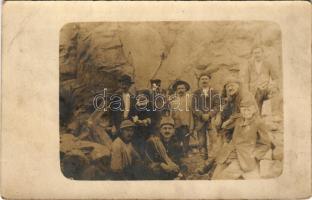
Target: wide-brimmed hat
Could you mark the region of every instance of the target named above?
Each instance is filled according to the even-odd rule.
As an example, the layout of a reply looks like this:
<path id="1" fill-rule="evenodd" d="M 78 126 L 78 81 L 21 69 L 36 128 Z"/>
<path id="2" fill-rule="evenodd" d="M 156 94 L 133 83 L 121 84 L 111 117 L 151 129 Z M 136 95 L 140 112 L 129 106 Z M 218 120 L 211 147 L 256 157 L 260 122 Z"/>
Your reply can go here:
<path id="1" fill-rule="evenodd" d="M 132 78 L 128 75 L 123 75 L 118 79 L 120 83 L 121 82 L 122 82 L 130 85 L 134 83 L 132 80 Z"/>
<path id="2" fill-rule="evenodd" d="M 183 85 L 181 84 L 185 85 L 187 91 L 190 90 L 190 86 L 186 81 L 180 80 L 176 80 L 172 86 L 172 88 L 175 92 L 176 90 L 178 85 Z"/>
<path id="3" fill-rule="evenodd" d="M 122 129 L 128 127 L 134 127 L 135 125 L 132 121 L 128 120 L 125 120 L 121 122 L 120 129 Z"/>

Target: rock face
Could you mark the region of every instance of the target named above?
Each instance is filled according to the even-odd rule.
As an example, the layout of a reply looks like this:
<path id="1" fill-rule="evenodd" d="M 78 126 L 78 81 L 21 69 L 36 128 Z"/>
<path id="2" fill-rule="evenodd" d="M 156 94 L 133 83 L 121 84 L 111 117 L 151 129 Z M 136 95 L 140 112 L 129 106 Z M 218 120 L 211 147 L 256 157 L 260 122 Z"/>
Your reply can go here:
<path id="1" fill-rule="evenodd" d="M 74 108 L 78 113 L 83 112 L 92 105 L 92 98 L 97 92 L 102 91 L 104 87 L 112 91 L 116 90 L 119 74 L 129 74 L 136 82 L 133 89 L 139 89 L 148 88 L 150 78 L 158 78 L 162 80 L 163 87 L 167 88 L 176 79 L 183 79 L 189 82 L 194 91 L 197 87 L 197 75 L 203 71 L 212 71 L 212 86 L 217 89 L 221 89 L 224 83 L 224 77 L 230 74 L 237 76 L 244 80 L 247 63 L 253 46 L 259 44 L 263 45 L 265 49 L 266 59 L 276 67 L 277 71 L 281 73 L 281 35 L 279 27 L 275 23 L 265 22 L 238 22 L 153 22 L 131 23 L 73 23 L 65 25 L 62 29 L 60 35 L 60 92 L 67 101 L 68 91 L 74 98 Z"/>
<path id="2" fill-rule="evenodd" d="M 105 87 L 110 94 L 118 88 L 118 78 L 123 74 L 129 74 L 136 83 L 130 88 L 134 91 L 149 88 L 150 79 L 161 79 L 163 88 L 167 90 L 176 79 L 186 80 L 190 85 L 192 91 L 197 89 L 197 78 L 200 73 L 207 71 L 212 74 L 211 86 L 218 90 L 222 90 L 226 76 L 237 76 L 246 87 L 246 71 L 252 48 L 257 45 L 264 47 L 265 59 L 273 65 L 278 73 L 282 77 L 281 48 L 281 35 L 280 28 L 275 23 L 260 21 L 231 21 L 215 22 L 148 22 L 76 23 L 66 24 L 60 31 L 59 67 L 60 71 L 60 124 L 62 129 L 71 129 L 77 132 L 76 126 L 85 126 L 94 110 L 93 99 L 96 94 L 101 93 Z M 274 148 L 265 155 L 265 160 L 260 163 L 261 177 L 270 178 L 280 175 L 282 169 L 283 153 L 283 137 L 282 122 L 271 118 L 269 110 L 266 119 L 269 126 Z M 100 137 L 107 136 L 103 131 L 103 127 L 97 128 L 97 124 L 91 120 L 95 124 L 92 130 L 100 141 L 112 141 Z M 107 149 L 96 148 L 105 157 L 109 157 L 107 151 L 111 145 L 91 140 L 102 145 Z M 72 161 L 73 155 L 68 161 L 70 167 L 73 161 L 81 163 L 84 158 L 80 151 L 74 157 L 80 159 Z M 184 161 L 193 168 L 198 167 L 192 159 Z M 201 179 L 200 177 L 190 174 L 190 179 Z M 279 87 L 282 94 L 282 82 Z M 90 169 L 85 171 L 95 171 Z M 71 128 L 74 123 L 75 127 Z"/>

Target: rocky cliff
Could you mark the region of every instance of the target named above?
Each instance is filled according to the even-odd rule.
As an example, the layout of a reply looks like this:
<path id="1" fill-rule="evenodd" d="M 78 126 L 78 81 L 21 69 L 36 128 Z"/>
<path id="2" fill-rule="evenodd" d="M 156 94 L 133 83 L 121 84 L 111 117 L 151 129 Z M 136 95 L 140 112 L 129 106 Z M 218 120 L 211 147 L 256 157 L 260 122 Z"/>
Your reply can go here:
<path id="1" fill-rule="evenodd" d="M 197 86 L 197 75 L 202 71 L 212 71 L 212 87 L 221 89 L 227 75 L 232 74 L 239 77 L 243 80 L 245 76 L 245 71 L 252 47 L 259 44 L 264 45 L 266 59 L 273 64 L 277 71 L 281 73 L 281 33 L 278 25 L 270 22 L 254 21 L 249 21 L 215 22 L 149 22 L 131 23 L 125 22 L 121 23 L 77 23 L 65 24 L 60 33 L 60 86 L 61 96 L 67 101 L 74 101 L 74 109 L 79 113 L 87 109 L 92 103 L 92 96 L 106 88 L 112 91 L 116 90 L 118 77 L 125 73 L 133 77 L 135 81 L 134 89 L 148 88 L 150 78 L 158 78 L 162 80 L 165 89 L 176 79 L 182 79 L 189 82 L 193 91 Z"/>

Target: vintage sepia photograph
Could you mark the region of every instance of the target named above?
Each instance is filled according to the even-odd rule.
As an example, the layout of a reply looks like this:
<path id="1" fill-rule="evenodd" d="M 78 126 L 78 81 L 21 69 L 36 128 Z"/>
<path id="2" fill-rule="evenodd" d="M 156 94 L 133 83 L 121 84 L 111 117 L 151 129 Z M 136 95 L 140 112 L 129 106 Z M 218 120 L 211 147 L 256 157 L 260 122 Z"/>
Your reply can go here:
<path id="1" fill-rule="evenodd" d="M 8 1 L 3 4 L 1 74 L 1 97 L 0 194 L 5 199 L 225 199 L 309 199 L 312 187 L 311 148 L 311 4 L 303 1 L 96 1 Z"/>
<path id="2" fill-rule="evenodd" d="M 220 180 L 270 179 L 279 177 L 283 171 L 283 91 L 282 34 L 279 25 L 270 21 L 254 21 L 167 21 L 145 22 L 77 22 L 65 24 L 59 32 L 59 104 L 60 148 L 60 169 L 65 177 L 75 180 Z"/>

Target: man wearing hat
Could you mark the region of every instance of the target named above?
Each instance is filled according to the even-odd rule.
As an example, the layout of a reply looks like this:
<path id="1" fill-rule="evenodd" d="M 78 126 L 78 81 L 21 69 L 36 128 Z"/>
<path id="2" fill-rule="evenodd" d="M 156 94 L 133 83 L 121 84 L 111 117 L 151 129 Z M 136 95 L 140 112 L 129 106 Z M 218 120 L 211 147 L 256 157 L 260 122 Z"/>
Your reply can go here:
<path id="1" fill-rule="evenodd" d="M 134 83 L 129 75 L 122 75 L 119 80 L 119 90 L 118 90 L 111 96 L 110 101 L 110 110 L 112 119 L 113 131 L 111 132 L 116 132 L 119 128 L 120 124 L 123 120 L 130 119 L 132 118 L 135 108 L 135 99 L 133 95 L 129 92 L 130 86 Z"/>
<path id="2" fill-rule="evenodd" d="M 226 99 L 226 103 L 221 114 L 221 128 L 227 130 L 228 134 L 226 135 L 229 140 L 231 136 L 232 135 L 235 121 L 237 118 L 240 112 L 240 104 L 242 100 L 245 96 L 249 96 L 253 95 L 248 91 L 242 89 L 241 83 L 239 79 L 233 77 L 229 77 L 225 83 L 223 93 L 223 98 Z M 255 99 L 254 101 L 254 105 L 257 105 Z"/>
<path id="3" fill-rule="evenodd" d="M 170 105 L 171 115 L 174 121 L 176 130 L 176 134 L 178 139 L 183 145 L 183 149 L 184 155 L 188 155 L 187 154 L 189 150 L 189 146 L 190 136 L 193 131 L 193 118 L 191 108 L 191 102 L 190 95 L 186 92 L 190 90 L 190 86 L 186 81 L 180 80 L 176 80 L 172 87 L 175 93 L 174 95 L 170 97 Z"/>
<path id="4" fill-rule="evenodd" d="M 221 113 L 217 114 L 216 118 L 213 121 L 212 126 L 216 129 L 219 134 L 217 138 L 220 141 L 215 142 L 213 149 L 215 156 L 221 148 L 224 142 L 228 142 L 231 140 L 233 133 L 236 119 L 240 116 L 240 104 L 243 96 L 252 96 L 248 91 L 243 91 L 240 80 L 232 76 L 227 78 L 226 82 L 225 82 L 222 94 L 222 99 L 225 99 L 225 104 Z M 203 168 L 198 171 L 201 174 L 207 173 L 213 166 L 212 163 L 213 160 L 209 160 L 209 162 L 206 162 Z M 256 101 L 254 101 L 254 105 L 256 106 Z"/>
<path id="5" fill-rule="evenodd" d="M 228 128 L 230 127 L 234 128 L 234 123 L 240 112 L 239 109 L 241 100 L 242 100 L 244 94 L 249 94 L 246 90 L 243 95 L 243 92 L 240 80 L 236 78 L 232 77 L 228 77 L 226 81 L 223 88 L 222 96 L 225 101 L 225 106 L 224 104 L 223 110 L 221 114 L 221 120 L 219 126 L 219 128 L 225 128 L 228 130 L 233 130 Z M 230 139 L 231 135 L 234 131 L 230 131 L 231 134 L 226 134 L 226 137 Z"/>
<path id="6" fill-rule="evenodd" d="M 198 81 L 199 89 L 194 92 L 192 98 L 192 109 L 194 120 L 195 127 L 194 129 L 197 133 L 199 145 L 199 149 L 202 156 L 206 159 L 213 158 L 211 157 L 215 156 L 208 152 L 208 148 L 212 148 L 213 138 L 216 134 L 212 130 L 211 124 L 211 120 L 214 119 L 217 114 L 220 110 L 221 99 L 219 93 L 215 89 L 211 88 L 210 83 L 211 77 L 210 73 L 204 72 L 200 74 Z M 207 137 L 209 138 L 208 143 L 210 144 L 207 144 Z"/>
<path id="7" fill-rule="evenodd" d="M 145 152 L 145 157 L 148 169 L 149 169 L 148 177 L 149 179 L 166 180 L 174 179 L 178 177 L 182 177 L 180 170 L 179 164 L 180 162 L 180 158 L 182 154 L 182 147 L 177 141 L 175 137 L 174 120 L 170 117 L 166 116 L 162 118 L 160 124 L 160 133 L 156 135 L 152 135 L 147 141 Z"/>
<path id="8" fill-rule="evenodd" d="M 239 118 L 235 121 L 235 127 L 232 139 L 229 143 L 226 143 L 216 158 L 216 163 L 217 165 L 213 174 L 212 179 L 248 179 L 259 178 L 259 162 L 271 147 L 271 141 L 264 123 L 258 114 L 258 109 L 254 102 L 254 99 L 252 95 L 245 95 L 240 104 L 240 110 L 241 114 Z"/>
<path id="9" fill-rule="evenodd" d="M 119 179 L 117 180 L 123 179 L 127 180 L 136 178 L 136 165 L 140 159 L 139 155 L 135 150 L 131 143 L 134 132 L 134 129 L 135 125 L 132 121 L 128 120 L 123 120 L 120 126 L 119 135 L 114 141 L 112 144 L 111 159 L 111 168 L 113 176 L 112 178 L 115 179 Z"/>

